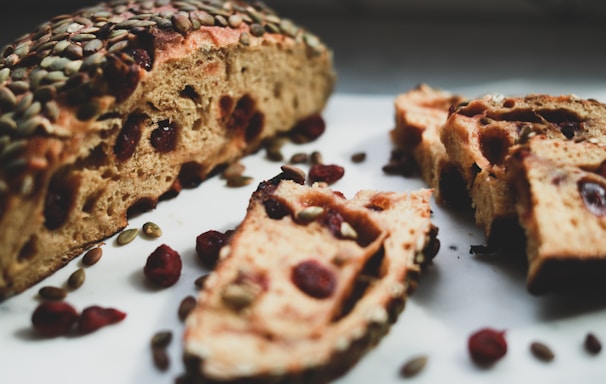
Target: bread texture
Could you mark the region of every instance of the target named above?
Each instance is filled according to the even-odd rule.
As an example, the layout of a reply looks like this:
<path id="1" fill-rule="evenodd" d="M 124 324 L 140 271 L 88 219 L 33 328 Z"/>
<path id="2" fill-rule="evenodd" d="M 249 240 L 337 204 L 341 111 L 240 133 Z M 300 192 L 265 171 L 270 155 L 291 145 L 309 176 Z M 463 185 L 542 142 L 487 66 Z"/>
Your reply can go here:
<path id="1" fill-rule="evenodd" d="M 312 186 L 290 180 L 283 174 L 261 184 L 251 199 L 246 216 L 221 251 L 221 258 L 215 270 L 209 275 L 199 296 L 197 306 L 186 320 L 185 342 L 185 360 L 190 383 L 325 383 L 345 373 L 370 349 L 375 346 L 397 318 L 423 267 L 429 265 L 438 250 L 437 228 L 431 224 L 429 200 L 432 192 L 428 189 L 407 193 L 362 190 L 349 200 L 340 193 L 316 184 Z"/>
<path id="2" fill-rule="evenodd" d="M 196 187 L 216 169 L 260 148 L 267 139 L 286 132 L 308 117 L 320 115 L 334 87 L 335 77 L 331 51 L 314 35 L 277 14 L 260 2 L 227 1 L 200 2 L 124 0 L 112 1 L 56 17 L 2 49 L 0 65 L 0 299 L 16 294 L 47 276 L 91 245 L 112 235 L 125 227 L 130 213 L 154 208 L 159 200 L 177 195 L 181 188 Z"/>
<path id="3" fill-rule="evenodd" d="M 527 287 L 531 293 L 586 291 L 600 292 L 606 288 L 606 245 L 604 241 L 606 234 L 606 148 L 591 141 L 561 141 L 547 140 L 540 135 L 517 147 L 507 160 L 508 178 L 515 197 L 515 206 L 520 222 L 526 233 L 528 266 Z"/>

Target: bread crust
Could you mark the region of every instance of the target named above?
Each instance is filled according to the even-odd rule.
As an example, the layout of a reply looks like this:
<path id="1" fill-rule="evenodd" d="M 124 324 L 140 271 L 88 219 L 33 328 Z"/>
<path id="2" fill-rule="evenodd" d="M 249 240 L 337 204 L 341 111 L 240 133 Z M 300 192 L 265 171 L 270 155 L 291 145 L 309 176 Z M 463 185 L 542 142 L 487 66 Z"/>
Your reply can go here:
<path id="1" fill-rule="evenodd" d="M 91 245 L 110 236 L 126 226 L 129 212 L 152 209 L 160 199 L 178 194 L 181 188 L 195 187 L 215 169 L 259 149 L 267 138 L 286 132 L 302 119 L 321 113 L 333 89 L 335 79 L 331 51 L 313 35 L 259 3 L 252 4 L 225 0 L 209 6 L 198 2 L 128 0 L 105 3 L 54 18 L 3 49 L 0 64 L 0 229 L 0 299 L 16 294 L 59 268 Z"/>

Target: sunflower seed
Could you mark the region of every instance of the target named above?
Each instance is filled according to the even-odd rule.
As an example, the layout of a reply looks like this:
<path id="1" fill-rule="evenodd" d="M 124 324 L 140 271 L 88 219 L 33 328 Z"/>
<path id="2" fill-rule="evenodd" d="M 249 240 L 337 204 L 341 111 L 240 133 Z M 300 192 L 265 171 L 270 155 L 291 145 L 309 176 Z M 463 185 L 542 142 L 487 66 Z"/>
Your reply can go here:
<path id="1" fill-rule="evenodd" d="M 551 349 L 545 344 L 541 342 L 536 341 L 531 343 L 530 348 L 531 351 L 534 356 L 539 359 L 546 362 L 552 361 L 555 357 L 555 355 Z"/>
<path id="2" fill-rule="evenodd" d="M 425 367 L 428 361 L 428 357 L 424 355 L 414 357 L 407 361 L 401 368 L 400 373 L 402 377 L 409 378 L 415 376 L 421 372 Z"/>
<path id="3" fill-rule="evenodd" d="M 156 333 L 152 336 L 151 343 L 152 348 L 165 348 L 169 345 L 172 340 L 173 334 L 171 331 L 160 331 Z"/>

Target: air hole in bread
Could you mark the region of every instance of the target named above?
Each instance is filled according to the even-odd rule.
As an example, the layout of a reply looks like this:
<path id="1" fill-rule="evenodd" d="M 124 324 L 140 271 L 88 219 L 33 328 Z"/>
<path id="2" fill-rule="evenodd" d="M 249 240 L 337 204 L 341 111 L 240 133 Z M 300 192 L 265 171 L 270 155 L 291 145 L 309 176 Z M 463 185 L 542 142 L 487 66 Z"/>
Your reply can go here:
<path id="1" fill-rule="evenodd" d="M 457 167 L 453 164 L 448 162 L 442 165 L 439 171 L 439 178 L 438 185 L 440 198 L 444 201 L 445 204 L 451 207 L 463 210 L 468 210 L 471 206 L 471 200 L 468 193 L 465 180 Z"/>
<path id="2" fill-rule="evenodd" d="M 34 233 L 28 240 L 24 245 L 19 252 L 17 260 L 19 261 L 17 262 L 24 262 L 30 260 L 30 259 L 37 254 L 37 250 L 36 245 L 37 241 L 37 237 Z"/>
<path id="3" fill-rule="evenodd" d="M 251 142 L 258 138 L 261 134 L 263 130 L 265 122 L 265 115 L 257 111 L 251 118 L 247 127 L 245 131 L 245 138 L 246 142 Z"/>
<path id="4" fill-rule="evenodd" d="M 245 129 L 248 125 L 250 120 L 255 112 L 255 102 L 249 94 L 245 94 L 236 103 L 235 107 L 231 113 L 227 122 L 227 128 L 237 131 L 241 131 Z"/>
<path id="5" fill-rule="evenodd" d="M 232 97 L 228 95 L 223 95 L 219 100 L 219 104 L 220 114 L 221 120 L 226 120 L 227 118 L 232 112 L 234 108 L 235 103 L 233 98 Z"/>
<path id="6" fill-rule="evenodd" d="M 332 320 L 333 322 L 337 322 L 350 314 L 371 285 L 376 281 L 379 281 L 384 275 L 384 268 L 382 267 L 385 253 L 383 248 L 382 248 L 367 261 L 362 270 L 356 278 L 351 291 L 348 296 L 344 300 L 340 309 L 335 315 Z"/>
<path id="7" fill-rule="evenodd" d="M 200 95 L 196 92 L 195 88 L 190 85 L 186 85 L 180 93 L 180 96 L 184 98 L 189 98 L 197 104 L 200 104 L 201 99 Z"/>
<path id="8" fill-rule="evenodd" d="M 491 129 L 489 128 L 482 131 L 479 138 L 480 149 L 483 155 L 491 164 L 498 165 L 502 164 L 512 143 L 507 133 L 499 129 Z"/>
<path id="9" fill-rule="evenodd" d="M 82 208 L 82 211 L 86 213 L 91 213 L 102 194 L 102 191 L 95 191 L 95 192 L 86 197 L 85 201 Z"/>
<path id="10" fill-rule="evenodd" d="M 157 205 L 157 200 L 152 198 L 143 198 L 139 199 L 127 209 L 127 218 L 131 218 L 139 214 L 147 212 L 153 210 Z"/>

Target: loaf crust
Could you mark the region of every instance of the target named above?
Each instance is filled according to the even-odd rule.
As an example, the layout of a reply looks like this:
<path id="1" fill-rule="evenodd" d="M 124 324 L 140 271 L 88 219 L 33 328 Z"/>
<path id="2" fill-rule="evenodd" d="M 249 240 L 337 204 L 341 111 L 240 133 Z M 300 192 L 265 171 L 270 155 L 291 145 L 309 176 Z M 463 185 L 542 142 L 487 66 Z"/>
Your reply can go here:
<path id="1" fill-rule="evenodd" d="M 191 382 L 218 383 L 324 383 L 344 373 L 388 332 L 389 327 L 396 319 L 422 267 L 430 263 L 438 250 L 437 229 L 431 224 L 429 202 L 431 190 L 401 193 L 364 190 L 348 201 L 339 193 L 324 187 L 301 185 L 291 180 L 283 180 L 284 174 L 262 184 L 253 195 L 245 218 L 222 251 L 219 264 L 207 279 L 198 299 L 198 306 L 187 319 L 184 339 L 186 366 Z M 323 296 L 314 296 L 299 285 L 293 274 L 298 265 L 308 262 L 317 263 L 334 278 L 334 289 Z M 354 232 L 341 230 L 334 226 L 339 217 L 353 228 Z M 323 209 L 317 216 L 309 217 L 301 213 L 312 207 Z M 238 301 L 231 292 L 248 292 L 248 301 Z M 327 277 L 315 281 L 320 286 L 326 286 Z"/>
<path id="2" fill-rule="evenodd" d="M 89 246 L 125 228 L 129 212 L 153 208 L 160 198 L 177 195 L 180 189 L 196 186 L 216 168 L 257 150 L 267 138 L 290 130 L 299 120 L 321 113 L 334 86 L 335 77 L 331 51 L 313 34 L 280 17 L 260 2 L 215 1 L 211 4 L 195 1 L 170 1 L 116 0 L 55 18 L 2 49 L 0 65 L 0 299 L 18 293 L 58 269 Z"/>

